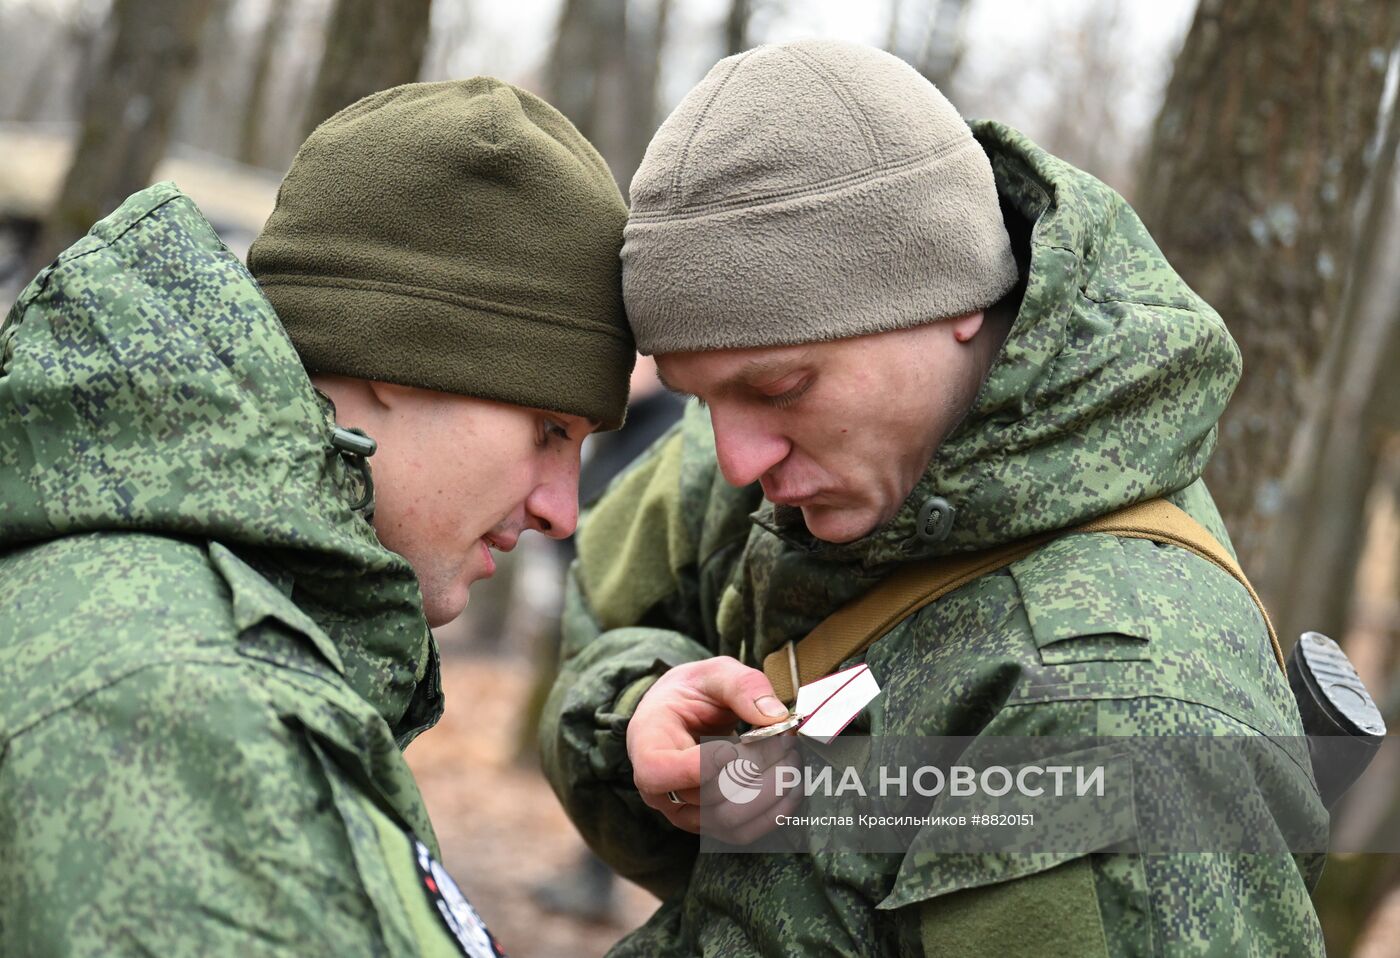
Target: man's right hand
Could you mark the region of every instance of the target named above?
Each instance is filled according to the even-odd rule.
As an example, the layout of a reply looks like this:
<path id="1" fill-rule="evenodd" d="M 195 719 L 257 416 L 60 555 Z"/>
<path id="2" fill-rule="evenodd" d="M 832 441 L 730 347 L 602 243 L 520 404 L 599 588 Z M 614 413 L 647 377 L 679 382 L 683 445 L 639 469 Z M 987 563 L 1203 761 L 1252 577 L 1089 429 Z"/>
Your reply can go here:
<path id="1" fill-rule="evenodd" d="M 775 827 L 775 817 L 793 809 L 800 801 L 800 789 L 779 797 L 776 787 L 776 767 L 789 763 L 795 752 L 792 736 L 780 736 L 750 745 L 708 742 L 702 750 L 699 738 L 730 735 L 741 720 L 757 727 L 781 722 L 791 714 L 777 698 L 763 671 L 745 666 L 732 657 L 717 657 L 671 668 L 645 693 L 628 725 L 627 746 L 636 786 L 645 803 L 663 814 L 675 826 L 698 834 L 703 806 L 707 833 L 733 844 L 748 844 Z M 753 761 L 764 772 L 759 797 L 742 805 L 728 802 L 714 783 L 724 766 L 740 757 Z M 684 804 L 673 803 L 667 792 L 675 794 Z"/>

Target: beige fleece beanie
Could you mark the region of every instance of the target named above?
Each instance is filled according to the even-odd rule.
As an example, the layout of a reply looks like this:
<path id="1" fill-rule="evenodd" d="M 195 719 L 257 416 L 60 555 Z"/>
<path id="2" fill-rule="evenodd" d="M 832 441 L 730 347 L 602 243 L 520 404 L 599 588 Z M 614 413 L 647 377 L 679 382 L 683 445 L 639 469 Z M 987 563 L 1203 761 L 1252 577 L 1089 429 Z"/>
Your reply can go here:
<path id="1" fill-rule="evenodd" d="M 953 106 L 918 72 L 889 53 L 853 43 L 809 40 L 761 47 L 724 59 L 688 94 L 656 133 L 631 184 L 631 210 L 622 251 L 624 304 L 640 351 L 645 354 L 825 341 L 908 327 L 987 308 L 1014 287 L 1016 270 L 988 159 Z"/>

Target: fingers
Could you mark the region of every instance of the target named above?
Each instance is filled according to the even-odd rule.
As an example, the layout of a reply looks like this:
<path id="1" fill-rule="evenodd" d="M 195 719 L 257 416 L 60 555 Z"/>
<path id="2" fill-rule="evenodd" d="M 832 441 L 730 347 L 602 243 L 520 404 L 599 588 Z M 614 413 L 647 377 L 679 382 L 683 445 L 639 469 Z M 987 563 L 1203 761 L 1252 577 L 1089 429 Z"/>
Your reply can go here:
<path id="1" fill-rule="evenodd" d="M 694 806 L 698 806 L 702 804 L 702 788 L 693 788 L 673 791 L 676 797 L 680 799 L 683 804 Z M 671 793 L 667 793 L 666 799 L 669 803 L 669 797 Z"/>
<path id="2" fill-rule="evenodd" d="M 791 756 L 794 739 L 785 735 L 742 746 L 727 742 L 698 744 L 700 737 L 731 731 L 740 720 L 755 726 L 766 726 L 787 718 L 790 713 L 776 698 L 765 674 L 728 657 L 716 657 L 672 668 L 646 692 L 628 724 L 627 749 L 633 766 L 634 782 L 643 801 L 684 831 L 699 832 L 701 807 L 724 810 L 720 825 L 726 835 L 761 835 L 750 822 L 773 808 L 777 800 L 774 767 Z M 728 769 L 730 793 L 750 797 L 740 803 L 706 784 L 720 782 Z M 686 804 L 673 803 L 666 793 L 673 792 Z M 742 771 L 743 787 L 732 784 Z"/>
<path id="3" fill-rule="evenodd" d="M 777 828 L 780 817 L 794 812 L 804 800 L 804 793 L 790 775 L 780 777 L 779 768 L 796 766 L 795 759 L 788 757 L 767 770 L 756 783 L 757 795 L 741 793 L 733 796 L 733 800 L 721 796 L 718 802 L 706 802 L 700 806 L 686 811 L 679 819 L 694 824 L 693 830 L 708 837 L 733 845 L 748 845 Z M 708 782 L 702 788 L 702 794 L 720 790 L 718 785 Z"/>
<path id="4" fill-rule="evenodd" d="M 781 803 L 792 791 L 799 791 L 797 777 L 792 774 L 797 765 L 795 752 L 782 755 L 774 764 L 760 771 L 758 765 L 743 757 L 725 768 L 713 779 L 706 782 L 701 789 L 704 825 L 718 837 L 725 836 L 754 820 L 761 819 Z"/>
<path id="5" fill-rule="evenodd" d="M 646 804 L 666 814 L 676 805 L 667 797 L 667 792 L 674 792 L 690 805 L 700 805 L 706 801 L 706 794 L 702 788 L 704 782 L 715 778 L 725 766 L 739 759 L 738 746 L 727 742 L 711 742 L 679 750 L 671 749 L 639 750 L 633 760 L 633 773 L 634 783 Z M 762 753 L 754 753 L 766 758 Z"/>
<path id="6" fill-rule="evenodd" d="M 803 798 L 790 773 L 779 770 L 798 767 L 795 740 L 789 736 L 739 747 L 729 743 L 705 743 L 700 761 L 706 779 L 699 788 L 673 790 L 685 804 L 677 806 L 665 792 L 639 791 L 645 803 L 659 812 L 678 828 L 694 833 L 701 833 L 731 844 L 747 844 L 776 827 L 776 817 L 796 807 Z"/>
<path id="7" fill-rule="evenodd" d="M 747 818 L 734 825 L 715 822 L 713 806 L 685 805 L 660 810 L 673 825 L 692 834 L 701 834 L 732 845 L 745 845 L 750 844 L 777 828 L 780 817 L 794 813 L 805 799 L 800 789 L 793 789 L 786 794 L 776 797 L 772 803 L 749 813 Z"/>
<path id="8" fill-rule="evenodd" d="M 781 720 L 790 714 L 772 694 L 771 685 L 761 671 L 749 668 L 730 657 L 717 657 L 672 668 L 645 693 L 627 727 L 627 747 L 639 792 L 654 794 L 698 788 L 703 778 L 697 741 L 704 735 L 715 734 L 715 726 L 730 730 L 739 719 L 761 726 Z M 710 777 L 736 756 L 720 753 L 719 764 L 707 770 Z M 760 765 L 769 767 L 777 752 L 765 752 Z"/>
<path id="9" fill-rule="evenodd" d="M 745 745 L 725 741 L 709 742 L 683 749 L 638 749 L 633 760 L 634 783 L 642 795 L 658 797 L 664 800 L 667 792 L 673 791 L 690 804 L 713 804 L 724 800 L 718 791 L 704 786 L 717 780 L 723 770 L 740 761 L 751 763 L 755 767 L 755 773 L 770 769 L 793 754 L 795 747 L 795 737 L 783 736 Z"/>
<path id="10" fill-rule="evenodd" d="M 775 695 L 771 684 L 762 671 L 744 666 L 733 658 L 718 657 L 704 662 L 708 667 L 696 676 L 696 687 L 711 700 L 726 707 L 738 718 L 754 726 L 765 726 L 789 717 L 790 712 Z"/>
<path id="11" fill-rule="evenodd" d="M 643 739 L 634 747 L 628 747 L 632 757 L 634 784 L 642 795 L 664 795 L 668 791 L 679 791 L 699 788 L 702 781 L 702 749 L 700 745 L 694 745 L 681 749 L 663 747 L 651 747 Z"/>
<path id="12" fill-rule="evenodd" d="M 706 784 L 714 783 L 725 769 L 732 768 L 735 761 L 752 763 L 759 771 L 766 771 L 794 756 L 797 748 L 796 735 L 784 735 L 752 743 L 709 742 L 702 745 L 702 782 Z M 719 800 L 711 797 L 711 801 Z"/>

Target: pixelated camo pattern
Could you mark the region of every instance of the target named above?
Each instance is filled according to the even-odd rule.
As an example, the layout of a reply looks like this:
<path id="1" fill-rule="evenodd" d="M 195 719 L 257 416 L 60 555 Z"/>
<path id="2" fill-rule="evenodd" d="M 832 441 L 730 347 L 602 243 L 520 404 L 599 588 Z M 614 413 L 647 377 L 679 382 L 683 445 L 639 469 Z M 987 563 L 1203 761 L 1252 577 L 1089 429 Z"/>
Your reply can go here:
<path id="1" fill-rule="evenodd" d="M 421 952 L 365 815 L 371 806 L 435 846 L 430 824 L 400 747 L 441 712 L 435 655 L 410 567 L 379 545 L 370 526 L 354 511 L 361 473 L 331 446 L 332 407 L 313 390 L 274 313 L 247 272 L 173 184 L 159 184 L 133 196 L 28 285 L 0 330 L 0 873 L 0 952 L 8 956 L 76 954 L 417 954 Z"/>
<path id="2" fill-rule="evenodd" d="M 630 784 L 619 695 L 661 666 L 725 653 L 757 667 L 766 654 L 807 631 L 902 560 L 983 548 L 1074 523 L 1163 494 L 1229 542 L 1200 475 L 1215 441 L 1215 424 L 1239 377 L 1239 354 L 1218 316 L 1175 275 L 1127 204 L 1107 187 L 997 123 L 976 123 L 973 129 L 990 156 L 1004 203 L 1031 225 L 1028 287 L 1012 332 L 968 418 L 943 445 L 897 517 L 864 539 L 836 547 L 811 538 L 795 510 L 774 509 L 757 488 L 730 490 L 717 475 L 707 417 L 698 407 L 606 496 L 586 521 L 566 607 L 566 664 L 549 704 L 541 740 L 551 781 L 580 830 L 611 862 L 667 899 L 653 919 L 617 946 L 614 955 L 922 955 L 950 914 L 996 907 L 1007 881 L 1051 871 L 1065 856 L 907 854 L 697 855 L 695 843 L 641 804 Z M 1250 597 L 1227 573 L 1182 550 L 1102 535 L 1067 537 L 926 607 L 872 647 L 865 658 L 885 692 L 851 730 L 876 735 L 1301 735 L 1297 712 Z M 1308 894 L 1321 869 L 1320 856 L 1092 854 L 1093 895 L 1068 907 L 1098 909 L 1107 955 L 1321 955 L 1321 933 Z M 1169 781 L 1155 794 L 1135 795 L 1138 816 L 1190 816 L 1194 802 L 1235 800 L 1244 827 L 1271 828 L 1257 781 L 1228 796 L 1183 793 Z M 1325 831 L 1326 815 L 1296 742 L 1280 746 L 1269 798 Z M 934 544 L 913 535 L 920 504 L 937 494 L 958 510 L 951 535 Z M 1029 937 L 1054 954 L 1054 927 L 1020 925 L 1012 913 L 998 923 L 1022 946 Z M 1004 955 L 1006 942 L 962 940 L 951 953 Z M 660 567 L 670 572 L 665 595 L 639 594 Z M 627 534 L 589 535 L 604 526 Z"/>

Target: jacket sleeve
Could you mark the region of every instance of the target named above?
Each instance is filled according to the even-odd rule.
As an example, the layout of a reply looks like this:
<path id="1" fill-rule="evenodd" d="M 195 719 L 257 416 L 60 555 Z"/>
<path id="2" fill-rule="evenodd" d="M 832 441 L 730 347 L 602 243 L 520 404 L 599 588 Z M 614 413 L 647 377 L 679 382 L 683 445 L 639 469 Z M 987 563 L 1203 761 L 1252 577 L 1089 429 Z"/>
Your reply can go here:
<path id="1" fill-rule="evenodd" d="M 460 952 L 416 880 L 417 843 L 296 724 L 285 720 L 264 696 L 258 669 L 233 663 L 179 662 L 146 667 L 79 699 L 12 738 L 0 764 L 0 953 L 11 955 L 212 954 L 273 955 L 335 954 L 456 955 Z"/>
<path id="2" fill-rule="evenodd" d="M 641 801 L 634 787 L 625 744 L 626 726 L 642 696 L 668 667 L 718 655 L 712 622 L 722 579 L 747 534 L 750 493 L 727 489 L 715 474 L 707 416 L 693 404 L 680 424 L 616 482 L 585 519 L 579 534 L 579 557 L 570 571 L 566 588 L 561 671 L 543 712 L 540 739 L 545 771 L 557 795 L 588 844 L 621 874 L 664 898 L 684 886 L 697 845 L 693 836 L 676 829 Z"/>
<path id="3" fill-rule="evenodd" d="M 1148 750 L 1131 759 L 1131 803 L 1123 815 L 1101 825 L 1103 842 L 1129 841 L 1148 853 L 1118 852 L 918 856 L 907 860 L 895 888 L 905 925 L 901 935 L 911 953 L 932 956 L 952 953 L 999 958 L 1048 953 L 1099 956 L 1138 954 L 1181 956 L 1213 953 L 1222 946 L 1232 954 L 1321 957 L 1324 943 L 1309 893 L 1320 873 L 1322 854 L 1288 853 L 1280 832 L 1310 839 L 1313 847 L 1325 847 L 1327 817 L 1291 739 L 1273 740 L 1211 708 L 1169 697 L 1048 703 L 1004 710 L 989 734 L 1082 734 L 1087 729 L 1126 738 L 1132 749 L 1150 750 L 1153 738 L 1168 736 L 1171 762 L 1154 761 Z M 1220 826 L 1241 829 L 1278 853 L 1232 848 Z"/>

